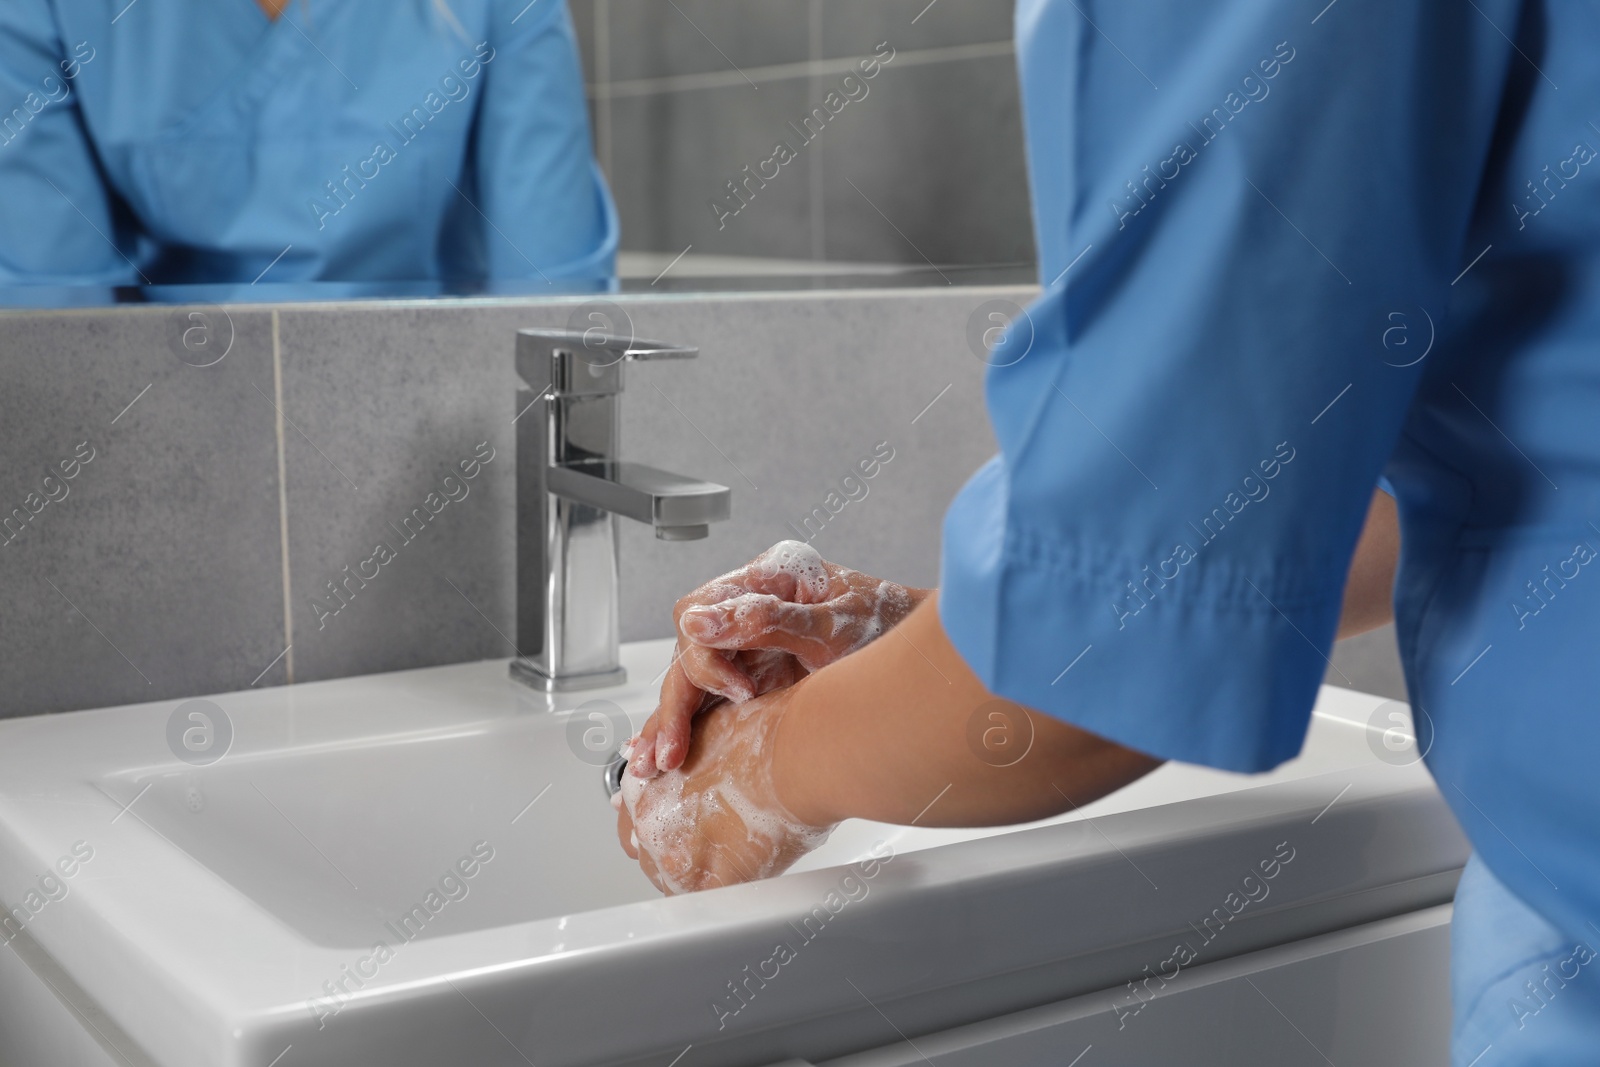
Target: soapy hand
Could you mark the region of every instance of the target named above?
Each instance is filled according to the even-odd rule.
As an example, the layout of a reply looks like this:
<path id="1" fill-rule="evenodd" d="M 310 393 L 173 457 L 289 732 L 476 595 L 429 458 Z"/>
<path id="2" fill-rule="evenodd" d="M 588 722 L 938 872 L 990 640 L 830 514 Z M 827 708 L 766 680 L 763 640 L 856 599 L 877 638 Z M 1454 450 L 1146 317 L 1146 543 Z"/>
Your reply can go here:
<path id="1" fill-rule="evenodd" d="M 793 691 L 781 689 L 738 705 L 720 703 L 700 716 L 694 727 L 692 745 L 681 767 L 648 779 L 627 775 L 612 802 L 618 813 L 618 835 L 624 849 L 662 893 L 678 894 L 776 876 L 825 840 L 833 828 L 805 825 L 782 805 L 772 784 L 772 761 L 778 727 Z"/>
<path id="2" fill-rule="evenodd" d="M 687 753 L 693 716 L 721 699 L 737 704 L 792 683 L 865 645 L 906 616 L 930 591 L 904 587 L 825 561 L 809 544 L 789 539 L 774 545 L 749 563 L 700 587 L 678 601 L 673 612 L 679 639 L 674 661 L 663 682 L 660 704 L 632 744 L 631 773 L 641 778 L 679 767 Z"/>

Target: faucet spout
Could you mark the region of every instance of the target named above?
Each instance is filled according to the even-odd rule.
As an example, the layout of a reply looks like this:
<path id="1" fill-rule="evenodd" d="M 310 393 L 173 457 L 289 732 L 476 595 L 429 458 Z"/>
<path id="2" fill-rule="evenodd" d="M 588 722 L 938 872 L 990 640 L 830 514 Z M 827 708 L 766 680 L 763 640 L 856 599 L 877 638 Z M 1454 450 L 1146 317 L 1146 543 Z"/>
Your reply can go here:
<path id="1" fill-rule="evenodd" d="M 682 476 L 642 464 L 622 461 L 585 460 L 553 466 L 546 477 L 549 492 L 572 501 L 651 525 L 663 540 L 686 540 L 707 536 L 709 523 L 727 519 L 731 513 L 731 490 L 725 486 Z M 693 536 L 675 535 L 666 531 L 697 530 Z"/>

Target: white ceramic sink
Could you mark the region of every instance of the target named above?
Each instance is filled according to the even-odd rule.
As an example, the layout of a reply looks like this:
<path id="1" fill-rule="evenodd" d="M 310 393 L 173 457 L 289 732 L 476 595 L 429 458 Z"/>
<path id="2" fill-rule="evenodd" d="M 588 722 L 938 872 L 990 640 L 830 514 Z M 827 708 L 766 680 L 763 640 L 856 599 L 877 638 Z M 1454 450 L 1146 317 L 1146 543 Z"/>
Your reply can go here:
<path id="1" fill-rule="evenodd" d="M 366 949 L 386 922 L 400 920 L 464 855 L 483 869 L 440 890 L 448 905 L 404 933 L 419 938 L 441 937 L 643 900 L 658 894 L 616 844 L 613 815 L 598 768 L 580 762 L 549 732 L 549 715 L 541 711 L 473 724 L 363 740 L 251 753 L 234 752 L 210 767 L 129 769 L 98 782 L 121 805 L 144 824 L 308 940 L 325 947 Z"/>
<path id="2" fill-rule="evenodd" d="M 649 642 L 624 648 L 631 684 L 550 704 L 508 679 L 504 660 L 210 697 L 232 726 L 231 748 L 212 764 L 194 767 L 175 757 L 167 739 L 175 702 L 0 722 L 0 899 L 15 909 L 61 858 L 90 848 L 56 899 L 22 909 L 12 947 L 94 1031 L 110 1062 L 185 1067 L 340 1065 L 666 1063 L 684 1052 L 682 1067 L 826 1058 L 893 1041 L 880 1010 L 910 1035 L 1121 983 L 1166 954 L 1156 948 L 1206 915 L 1284 841 L 1295 854 L 1260 905 L 1233 920 L 1213 959 L 1447 901 L 1467 848 L 1420 765 L 1392 766 L 1367 723 L 1381 699 L 1325 688 L 1304 754 L 1270 775 L 1249 778 L 1174 764 L 1072 816 L 1010 831 L 946 831 L 849 823 L 791 874 L 770 882 L 664 901 L 618 849 L 598 755 L 579 742 L 596 699 L 641 723 L 671 643 Z M 779 940 L 797 950 L 778 977 L 751 985 L 748 968 L 770 959 Z M 839 866 L 876 853 L 871 872 Z"/>

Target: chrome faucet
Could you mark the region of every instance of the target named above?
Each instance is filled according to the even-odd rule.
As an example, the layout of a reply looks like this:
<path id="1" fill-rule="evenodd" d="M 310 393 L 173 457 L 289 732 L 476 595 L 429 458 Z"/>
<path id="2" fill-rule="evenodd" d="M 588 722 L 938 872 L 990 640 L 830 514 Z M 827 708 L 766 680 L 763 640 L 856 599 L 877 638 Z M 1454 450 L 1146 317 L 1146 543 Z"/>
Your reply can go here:
<path id="1" fill-rule="evenodd" d="M 652 524 L 659 539 L 683 541 L 707 537 L 710 523 L 729 518 L 731 489 L 619 459 L 619 405 L 624 361 L 695 357 L 698 349 L 620 337 L 593 331 L 522 329 L 516 339 L 515 368 L 523 384 L 517 390 L 517 658 L 511 664 L 511 677 L 549 693 L 621 684 L 627 676 L 620 663 L 617 515 Z"/>

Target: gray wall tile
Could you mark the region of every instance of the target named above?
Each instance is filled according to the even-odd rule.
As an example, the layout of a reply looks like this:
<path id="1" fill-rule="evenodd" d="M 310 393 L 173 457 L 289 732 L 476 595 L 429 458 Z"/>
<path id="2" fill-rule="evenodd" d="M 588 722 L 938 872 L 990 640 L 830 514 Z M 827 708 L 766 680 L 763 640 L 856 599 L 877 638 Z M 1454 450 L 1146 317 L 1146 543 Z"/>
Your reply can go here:
<path id="1" fill-rule="evenodd" d="M 598 78 L 596 47 L 597 39 L 595 22 L 598 0 L 566 0 L 573 23 L 578 43 L 580 57 L 586 81 L 592 82 Z"/>
<path id="2" fill-rule="evenodd" d="M 16 540 L 0 548 L 0 593 L 7 610 L 0 663 L 0 716 L 167 698 L 245 687 L 283 650 L 275 421 L 269 313 L 234 310 L 235 341 L 225 360 L 207 369 L 185 365 L 169 346 L 176 310 L 132 309 L 100 312 L 13 314 L 0 319 L 0 360 L 7 384 L 0 396 L 0 499 L 7 513 L 40 487 L 47 466 L 72 455 L 79 442 L 90 441 L 96 456 L 68 485 L 65 499 L 46 505 Z M 283 681 L 281 661 L 260 683 Z"/>
<path id="3" fill-rule="evenodd" d="M 498 308 L 353 308 L 285 312 L 282 343 L 286 414 L 305 434 L 287 442 L 289 545 L 297 681 L 512 654 L 512 647 L 476 614 L 480 609 L 504 629 L 509 618 L 512 405 L 511 336 L 531 315 Z M 496 456 L 469 486 L 466 498 L 448 505 L 409 544 L 398 527 L 485 440 Z M 399 553 L 371 582 L 343 585 L 382 541 Z M 341 605 L 327 590 L 328 582 L 340 582 L 349 599 L 333 617 L 321 617 L 312 600 Z M 530 317 L 549 324 L 549 313 Z"/>
<path id="4" fill-rule="evenodd" d="M 860 55 L 871 52 L 878 43 L 886 41 L 899 51 L 1009 41 L 1012 36 L 1014 0 L 938 0 L 930 5 L 929 0 L 822 0 L 823 58 Z"/>
<path id="5" fill-rule="evenodd" d="M 570 13 L 575 26 L 585 83 L 591 90 L 588 94 L 588 116 L 596 157 L 604 171 L 609 172 L 610 161 L 609 144 L 610 139 L 609 108 L 606 101 L 596 96 L 591 88 L 607 79 L 609 52 L 608 39 L 598 31 L 597 21 L 603 17 L 604 5 L 603 0 L 568 0 Z"/>
<path id="6" fill-rule="evenodd" d="M 848 105 L 820 141 L 823 152 L 827 259 L 920 262 L 924 255 L 936 263 L 1030 263 L 1034 260 L 1029 195 L 1014 61 L 1008 56 L 896 68 L 890 63 L 871 83 L 867 97 Z"/>
<path id="7" fill-rule="evenodd" d="M 708 205 L 713 197 L 727 198 L 725 183 L 769 158 L 780 139 L 798 148 L 799 139 L 786 125 L 803 117 L 811 104 L 806 78 L 768 83 L 758 94 L 743 86 L 617 98 L 611 102 L 611 182 L 623 221 L 622 246 L 631 250 L 679 252 L 693 242 L 696 254 L 739 255 L 805 259 L 811 255 L 808 161 L 802 156 L 780 169 L 777 177 L 756 190 L 748 205 L 721 223 Z"/>
<path id="8" fill-rule="evenodd" d="M 701 542 L 659 543 L 643 525 L 622 524 L 623 634 L 629 640 L 669 635 L 671 604 L 688 589 L 781 539 L 880 440 L 896 450 L 862 500 L 849 504 L 814 540 L 825 555 L 919 585 L 934 581 L 942 510 L 958 486 L 993 450 L 981 402 L 981 363 L 965 349 L 965 319 L 989 292 L 945 293 L 675 301 L 626 300 L 638 333 L 701 345 L 702 357 L 692 362 L 631 367 L 624 401 L 623 454 L 734 487 L 734 517 Z M 313 309 L 284 314 L 285 412 L 318 447 L 290 440 L 288 490 L 297 679 L 304 680 L 511 654 L 514 600 L 511 338 L 518 326 L 566 325 L 571 305 L 419 310 Z M 420 537 L 405 545 L 391 528 L 478 442 L 487 440 L 498 451 L 464 500 L 446 507 Z M 397 549 L 397 558 L 321 625 L 309 598 L 382 539 Z M 914 425 L 910 422 L 947 384 L 952 388 Z"/>
<path id="9" fill-rule="evenodd" d="M 693 242 L 696 254 L 886 262 L 920 262 L 921 256 L 841 179 L 865 174 L 879 194 L 895 197 L 894 225 L 938 263 L 1031 263 L 1033 251 L 1014 60 L 1010 52 L 1012 0 L 712 0 L 606 0 L 608 73 L 600 74 L 595 119 L 599 152 L 618 201 L 625 250 L 677 254 Z M 875 82 L 878 103 L 853 103 L 830 126 L 839 130 L 806 146 L 787 126 L 818 106 L 844 75 L 818 68 L 804 77 L 767 78 L 757 67 L 866 55 L 885 40 L 906 58 Z M 749 207 L 720 227 L 706 202 L 743 168 L 769 158 L 778 139 L 802 152 Z M 720 87 L 663 85 L 660 92 L 610 94 L 615 83 L 708 74 L 725 75 Z M 914 58 L 927 49 L 973 46 L 1002 52 L 931 64 Z M 580 0 L 574 15 L 592 20 L 598 0 Z M 745 67 L 761 86 L 759 93 L 736 78 Z M 823 178 L 824 155 L 836 160 Z"/>
<path id="10" fill-rule="evenodd" d="M 669 468 L 706 477 L 734 487 L 734 517 L 702 542 L 671 544 L 656 541 L 644 527 L 624 526 L 622 540 L 626 636 L 636 638 L 670 635 L 670 605 L 685 591 L 687 575 L 701 580 L 742 562 L 776 541 L 795 536 L 793 529 L 880 440 L 892 445 L 894 457 L 869 484 L 866 498 L 849 504 L 811 541 L 825 556 L 869 572 L 922 586 L 936 581 L 942 512 L 957 489 L 995 450 L 982 402 L 982 364 L 965 349 L 966 318 L 990 294 L 970 291 L 889 298 L 865 296 L 739 301 L 705 307 L 667 303 L 641 307 L 633 314 L 641 334 L 691 338 L 702 347 L 702 359 L 664 373 L 633 375 L 625 418 L 624 448 L 645 449 Z M 948 385 L 950 390 L 913 425 L 912 420 Z"/>
<path id="11" fill-rule="evenodd" d="M 673 0 L 610 0 L 612 79 L 618 81 L 712 72 L 731 72 L 766 65 L 808 60 L 808 5 L 797 0 Z"/>

